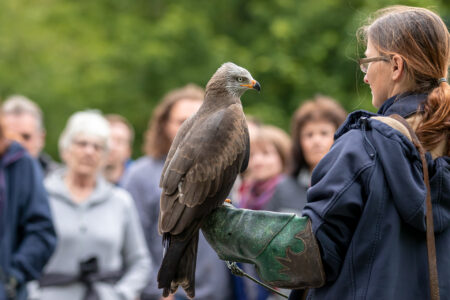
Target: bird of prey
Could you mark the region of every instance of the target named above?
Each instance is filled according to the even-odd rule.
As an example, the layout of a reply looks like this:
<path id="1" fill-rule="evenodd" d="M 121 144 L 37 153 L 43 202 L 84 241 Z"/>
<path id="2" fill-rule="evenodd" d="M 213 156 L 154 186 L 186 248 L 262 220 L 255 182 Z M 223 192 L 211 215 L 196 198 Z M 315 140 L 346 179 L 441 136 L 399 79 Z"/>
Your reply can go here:
<path id="1" fill-rule="evenodd" d="M 163 296 L 174 293 L 180 285 L 191 299 L 195 297 L 195 271 L 199 230 L 205 217 L 214 209 L 222 204 L 228 195 L 238 174 L 247 168 L 249 153 L 249 137 L 240 97 L 247 89 L 254 89 L 260 91 L 260 86 L 247 70 L 233 63 L 229 62 L 223 64 L 215 73 L 207 84 L 204 102 L 197 112 L 182 124 L 172 144 L 162 172 L 160 184 L 162 191 L 160 200 L 159 233 L 163 235 L 165 254 L 158 275 L 158 286 L 163 289 Z"/>

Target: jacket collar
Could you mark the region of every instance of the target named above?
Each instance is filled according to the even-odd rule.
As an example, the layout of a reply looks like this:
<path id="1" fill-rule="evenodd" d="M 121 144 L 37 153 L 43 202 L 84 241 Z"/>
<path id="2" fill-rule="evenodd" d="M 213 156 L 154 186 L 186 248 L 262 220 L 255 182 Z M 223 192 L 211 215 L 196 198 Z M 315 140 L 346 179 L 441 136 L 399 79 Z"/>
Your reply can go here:
<path id="1" fill-rule="evenodd" d="M 0 159 L 0 166 L 5 167 L 13 163 L 21 158 L 26 154 L 25 150 L 21 145 L 16 142 L 13 141 L 8 147 L 5 153 Z"/>
<path id="2" fill-rule="evenodd" d="M 419 110 L 422 110 L 423 103 L 426 101 L 428 94 L 401 94 L 392 97 L 386 100 L 380 108 L 377 114 L 387 116 L 394 114 L 398 114 L 405 118 L 411 117 L 413 115 Z M 359 110 L 348 114 L 346 121 L 339 127 L 334 136 L 335 140 L 348 131 L 354 128 L 358 128 L 360 126 L 359 124 L 361 117 L 366 119 L 377 115 L 373 113 L 363 110 Z"/>
<path id="3" fill-rule="evenodd" d="M 392 114 L 398 114 L 403 117 L 406 118 L 414 114 L 419 110 L 422 110 L 423 102 L 426 101 L 428 94 L 401 94 L 400 95 L 396 95 L 386 100 L 380 108 L 378 114 L 385 115 L 383 116 L 388 116 Z"/>

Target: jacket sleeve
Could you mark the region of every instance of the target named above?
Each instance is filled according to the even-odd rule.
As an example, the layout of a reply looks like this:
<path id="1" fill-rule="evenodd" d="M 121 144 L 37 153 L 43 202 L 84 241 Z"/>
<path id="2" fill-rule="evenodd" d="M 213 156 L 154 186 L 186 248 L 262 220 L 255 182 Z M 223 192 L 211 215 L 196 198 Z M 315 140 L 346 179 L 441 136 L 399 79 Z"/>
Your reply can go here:
<path id="1" fill-rule="evenodd" d="M 125 269 L 125 273 L 121 279 L 115 286 L 116 291 L 125 299 L 129 300 L 136 299 L 141 291 L 148 282 L 150 271 L 152 267 L 152 263 L 147 250 L 144 236 L 139 219 L 138 214 L 132 199 L 126 191 L 122 190 L 124 199 L 126 202 L 126 209 L 124 209 L 124 214 L 126 214 L 126 222 L 124 230 L 124 242 L 122 248 L 122 252 Z"/>
<path id="2" fill-rule="evenodd" d="M 43 268 L 51 256 L 56 246 L 56 235 L 52 220 L 47 194 L 43 185 L 43 177 L 40 169 L 36 162 L 31 158 L 26 156 L 19 162 L 22 166 L 22 183 L 25 187 L 29 187 L 23 195 L 25 197 L 20 209 L 19 224 L 19 229 L 20 235 L 18 239 L 19 243 L 17 250 L 13 254 L 10 272 L 17 280 L 20 285 L 26 282 L 39 277 Z"/>
<path id="3" fill-rule="evenodd" d="M 319 244 L 327 281 L 334 281 L 339 273 L 355 229 L 363 210 L 365 195 L 367 191 L 366 185 L 375 160 L 375 153 L 371 152 L 370 145 L 361 130 L 351 130 L 336 141 L 329 152 L 316 167 L 312 175 L 311 187 L 308 191 L 307 196 L 308 201 L 302 214 L 310 217 L 314 234 Z"/>

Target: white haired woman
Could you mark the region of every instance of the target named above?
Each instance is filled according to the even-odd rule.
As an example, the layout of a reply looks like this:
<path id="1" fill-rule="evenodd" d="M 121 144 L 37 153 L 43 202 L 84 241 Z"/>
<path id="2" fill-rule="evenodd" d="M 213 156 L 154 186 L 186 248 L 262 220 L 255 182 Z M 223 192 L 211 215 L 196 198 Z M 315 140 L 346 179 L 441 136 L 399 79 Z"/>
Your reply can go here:
<path id="1" fill-rule="evenodd" d="M 40 284 L 38 299 L 47 300 L 69 299 L 74 300 L 115 300 L 136 299 L 142 288 L 146 285 L 151 265 L 139 219 L 131 196 L 124 190 L 108 183 L 101 175 L 101 169 L 108 153 L 109 127 L 108 122 L 96 111 L 76 112 L 69 120 L 59 139 L 59 151 L 67 167 L 47 178 L 45 184 L 48 191 L 56 229 L 59 239 L 56 251 L 45 268 Z"/>

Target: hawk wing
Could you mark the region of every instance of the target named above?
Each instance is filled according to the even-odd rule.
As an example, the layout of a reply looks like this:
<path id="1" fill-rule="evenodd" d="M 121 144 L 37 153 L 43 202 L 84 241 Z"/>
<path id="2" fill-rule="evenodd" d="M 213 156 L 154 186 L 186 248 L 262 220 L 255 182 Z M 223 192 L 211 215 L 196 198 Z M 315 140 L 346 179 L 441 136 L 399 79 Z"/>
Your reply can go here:
<path id="1" fill-rule="evenodd" d="M 201 118 L 196 119 L 187 132 L 176 148 L 171 150 L 161 181 L 162 192 L 160 203 L 160 212 L 159 229 L 161 233 L 166 232 L 178 234 L 191 224 L 194 219 L 200 219 L 214 208 L 221 204 L 228 194 L 237 175 L 241 170 L 243 162 L 248 157 L 249 145 L 248 131 L 241 104 L 234 104 Z"/>

